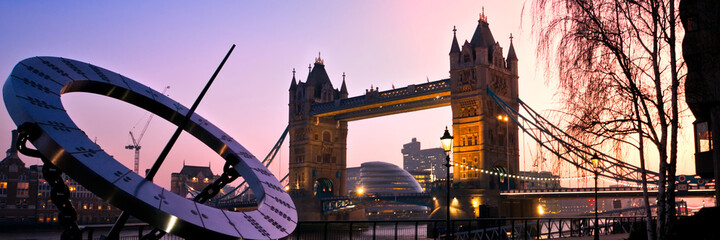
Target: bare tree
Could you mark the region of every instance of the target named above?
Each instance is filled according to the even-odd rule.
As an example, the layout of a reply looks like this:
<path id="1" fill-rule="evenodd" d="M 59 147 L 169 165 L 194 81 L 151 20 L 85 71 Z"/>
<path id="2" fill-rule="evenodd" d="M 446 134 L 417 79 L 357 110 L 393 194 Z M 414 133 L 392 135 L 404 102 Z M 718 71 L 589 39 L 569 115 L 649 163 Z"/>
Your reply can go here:
<path id="1" fill-rule="evenodd" d="M 564 104 L 568 129 L 591 144 L 608 145 L 617 150 L 625 146 L 637 149 L 640 158 L 647 217 L 651 216 L 647 194 L 647 182 L 645 178 L 645 155 L 648 151 L 645 145 L 646 141 L 655 147 L 659 157 L 658 210 L 657 233 L 648 220 L 648 239 L 663 239 L 675 219 L 675 176 L 677 157 L 678 120 L 679 116 L 678 103 L 682 64 L 676 53 L 676 22 L 677 16 L 675 0 L 536 0 L 533 5 L 534 27 L 538 36 L 538 56 L 547 62 L 546 69 L 557 68 L 558 95 Z"/>

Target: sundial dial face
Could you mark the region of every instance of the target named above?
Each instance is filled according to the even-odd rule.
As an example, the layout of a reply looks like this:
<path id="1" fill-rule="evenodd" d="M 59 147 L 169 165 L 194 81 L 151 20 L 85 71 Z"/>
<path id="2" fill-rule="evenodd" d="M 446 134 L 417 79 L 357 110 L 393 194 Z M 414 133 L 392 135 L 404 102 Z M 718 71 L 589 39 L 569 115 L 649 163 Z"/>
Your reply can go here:
<path id="1" fill-rule="evenodd" d="M 101 198 L 149 224 L 175 235 L 187 238 L 202 238 L 206 239 L 227 238 L 275 239 L 287 236 L 295 229 L 297 222 L 297 212 L 291 199 L 275 176 L 241 145 L 207 120 L 196 114 L 192 115 L 185 131 L 191 134 L 225 159 L 239 159 L 234 168 L 248 183 L 258 200 L 257 210 L 239 212 L 227 211 L 200 204 L 175 194 L 147 180 L 121 164 L 96 144 L 70 119 L 59 98 L 62 94 L 72 92 L 88 92 L 115 98 L 142 108 L 177 125 L 188 112 L 187 108 L 164 95 L 135 81 L 113 72 L 87 63 L 56 57 L 34 57 L 23 60 L 16 65 L 3 87 L 3 96 L 6 107 L 15 124 L 19 126 L 24 123 L 35 123 L 42 130 L 40 136 L 31 142 L 44 156 L 68 175 Z"/>

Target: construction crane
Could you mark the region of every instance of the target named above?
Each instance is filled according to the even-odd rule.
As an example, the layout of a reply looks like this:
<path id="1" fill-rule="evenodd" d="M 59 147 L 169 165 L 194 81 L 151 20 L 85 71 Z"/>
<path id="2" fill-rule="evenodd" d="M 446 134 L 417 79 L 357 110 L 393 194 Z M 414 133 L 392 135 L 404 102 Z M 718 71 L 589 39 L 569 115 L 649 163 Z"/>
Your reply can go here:
<path id="1" fill-rule="evenodd" d="M 126 149 L 134 150 L 134 172 L 138 173 L 139 175 L 139 153 L 141 148 L 140 143 L 154 115 L 151 114 L 148 119 L 140 133 L 140 134 L 137 139 L 134 136 L 132 130 L 129 133 L 133 144 L 125 146 Z M 165 95 L 166 91 L 170 88 L 170 86 L 166 86 L 161 94 Z"/>

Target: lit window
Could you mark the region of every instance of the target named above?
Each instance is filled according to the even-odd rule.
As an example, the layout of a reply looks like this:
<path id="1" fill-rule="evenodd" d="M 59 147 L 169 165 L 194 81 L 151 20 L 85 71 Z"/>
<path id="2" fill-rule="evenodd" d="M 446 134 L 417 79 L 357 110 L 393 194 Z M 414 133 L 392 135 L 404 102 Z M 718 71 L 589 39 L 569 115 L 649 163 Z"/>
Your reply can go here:
<path id="1" fill-rule="evenodd" d="M 28 196 L 29 182 L 18 182 L 17 185 L 17 196 Z"/>
<path id="2" fill-rule="evenodd" d="M 0 182 L 0 195 L 6 195 L 7 193 L 7 182 Z"/>
<path id="3" fill-rule="evenodd" d="M 696 137 L 695 135 L 696 144 L 695 142 L 696 148 L 696 152 L 704 152 L 711 151 L 712 149 L 712 133 L 708 125 L 708 122 L 697 122 L 699 123 L 695 123 L 695 127 Z"/>
<path id="4" fill-rule="evenodd" d="M 198 182 L 198 178 L 197 177 L 193 177 L 192 180 L 192 182 Z"/>
<path id="5" fill-rule="evenodd" d="M 203 182 L 206 183 L 210 182 L 209 181 L 209 179 L 208 178 L 204 178 Z"/>

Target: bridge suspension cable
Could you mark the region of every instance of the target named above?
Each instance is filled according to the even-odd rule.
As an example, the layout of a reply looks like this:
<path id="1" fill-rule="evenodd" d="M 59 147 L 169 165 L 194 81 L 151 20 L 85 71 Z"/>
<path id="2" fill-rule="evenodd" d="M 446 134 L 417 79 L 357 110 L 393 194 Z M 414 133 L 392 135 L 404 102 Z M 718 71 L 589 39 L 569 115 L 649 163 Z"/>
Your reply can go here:
<path id="1" fill-rule="evenodd" d="M 464 168 L 484 174 L 492 175 L 501 177 L 505 177 L 528 181 L 536 181 L 540 182 L 549 181 L 570 181 L 586 179 L 590 179 L 595 176 L 589 175 L 584 176 L 564 177 L 540 177 L 524 175 L 518 175 L 510 174 L 502 172 L 495 170 L 487 170 L 467 165 L 461 163 L 457 163 L 451 162 L 451 166 L 457 164 L 459 167 Z M 606 177 L 599 177 L 599 179 L 603 181 L 608 183 L 617 184 L 630 187 L 641 187 L 641 184 L 631 184 L 620 182 L 615 179 L 610 178 Z"/>
<path id="2" fill-rule="evenodd" d="M 579 140 L 558 127 L 539 114 L 533 109 L 519 98 L 517 99 L 519 104 L 527 113 L 528 117 L 524 116 L 518 110 L 514 109 L 493 92 L 490 88 L 487 88 L 487 93 L 508 117 L 524 132 L 544 148 L 554 154 L 557 158 L 569 163 L 579 169 L 592 173 L 594 172 L 593 165 L 588 157 L 596 153 L 601 156 L 604 160 L 600 162 L 599 175 L 609 179 L 614 179 L 618 184 L 634 186 L 637 185 L 620 183 L 619 181 L 633 182 L 638 184 L 642 182 L 640 175 L 641 171 L 639 167 L 633 165 L 622 161 L 612 156 L 606 154 Z M 659 173 L 646 170 L 649 184 L 657 184 Z M 548 139 L 545 142 L 540 139 Z M 536 131 L 528 129 L 531 128 Z"/>
<path id="3" fill-rule="evenodd" d="M 265 167 L 269 167 L 280 150 L 283 143 L 289 131 L 289 126 L 287 126 L 281 135 L 281 136 L 267 155 L 262 162 Z M 243 186 L 247 185 L 244 179 L 238 186 L 217 198 L 218 200 L 222 200 L 230 196 L 234 192 Z M 245 187 L 243 191 L 230 199 L 233 199 L 239 196 L 241 196 L 247 192 L 249 188 Z M 287 178 L 286 175 L 283 179 Z"/>
<path id="4" fill-rule="evenodd" d="M 217 199 L 216 202 L 222 204 L 230 202 L 238 198 L 240 198 L 244 196 L 247 192 L 248 188 L 245 188 L 241 193 L 236 195 L 232 197 L 221 199 Z M 289 173 L 282 178 L 281 179 L 279 182 L 287 187 L 287 184 L 283 184 L 283 182 L 287 180 L 289 176 Z"/>
<path id="5" fill-rule="evenodd" d="M 188 183 L 183 182 L 183 185 L 188 192 L 189 193 L 190 193 L 193 198 L 198 195 L 200 191 L 199 191 L 188 185 L 186 184 Z"/>

